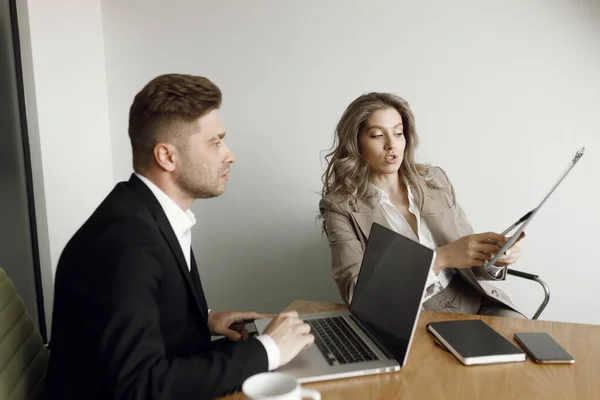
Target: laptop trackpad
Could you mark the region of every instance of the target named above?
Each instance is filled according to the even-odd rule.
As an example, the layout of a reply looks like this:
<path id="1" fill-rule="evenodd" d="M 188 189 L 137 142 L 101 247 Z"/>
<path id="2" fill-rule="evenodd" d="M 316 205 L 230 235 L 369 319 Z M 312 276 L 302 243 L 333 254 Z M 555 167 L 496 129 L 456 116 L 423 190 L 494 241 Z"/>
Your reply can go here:
<path id="1" fill-rule="evenodd" d="M 294 359 L 287 364 L 277 369 L 277 371 L 287 373 L 299 378 L 307 376 L 313 376 L 330 373 L 331 371 L 331 367 L 315 344 L 298 354 Z"/>

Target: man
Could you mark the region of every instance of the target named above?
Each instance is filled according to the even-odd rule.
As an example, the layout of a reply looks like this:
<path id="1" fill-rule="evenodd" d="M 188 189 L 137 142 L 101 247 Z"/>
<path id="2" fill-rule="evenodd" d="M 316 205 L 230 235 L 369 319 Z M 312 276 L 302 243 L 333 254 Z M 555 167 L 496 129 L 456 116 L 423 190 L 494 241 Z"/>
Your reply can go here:
<path id="1" fill-rule="evenodd" d="M 194 199 L 215 197 L 223 193 L 234 156 L 224 142 L 225 132 L 217 114 L 222 100 L 219 88 L 206 78 L 188 75 L 171 74 L 160 76 L 148 83 L 136 96 L 130 109 L 129 134 L 132 143 L 134 173 L 128 182 L 119 183 L 68 243 L 59 260 L 56 275 L 51 351 L 45 394 L 46 399 L 195 399 L 210 398 L 234 389 L 251 375 L 273 369 L 288 362 L 313 341 L 309 326 L 303 323 L 295 312 L 277 315 L 263 336 L 249 338 L 243 327 L 245 322 L 268 315 L 239 312 L 220 313 L 208 311 L 191 244 L 191 229 L 195 222 L 193 214 L 189 209 Z M 213 335 L 225 335 L 227 339 L 211 341 Z"/>

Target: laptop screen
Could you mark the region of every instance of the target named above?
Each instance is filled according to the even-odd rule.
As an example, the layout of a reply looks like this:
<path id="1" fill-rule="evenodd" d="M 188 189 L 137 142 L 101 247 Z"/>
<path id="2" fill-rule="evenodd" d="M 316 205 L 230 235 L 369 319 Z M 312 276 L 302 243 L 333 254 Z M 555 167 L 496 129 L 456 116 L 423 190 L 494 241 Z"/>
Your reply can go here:
<path id="1" fill-rule="evenodd" d="M 421 304 L 429 269 L 433 258 L 433 250 L 384 227 L 373 223 L 350 308 L 351 312 L 381 340 L 401 364 L 405 364 L 409 346 L 420 310 Z"/>

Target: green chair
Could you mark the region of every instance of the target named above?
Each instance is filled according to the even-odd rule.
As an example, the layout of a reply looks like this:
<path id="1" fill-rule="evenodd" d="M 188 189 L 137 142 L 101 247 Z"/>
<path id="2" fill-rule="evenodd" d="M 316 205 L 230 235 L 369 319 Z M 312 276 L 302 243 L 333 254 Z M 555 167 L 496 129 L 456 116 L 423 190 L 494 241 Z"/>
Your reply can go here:
<path id="1" fill-rule="evenodd" d="M 40 399 L 43 391 L 49 354 L 40 334 L 25 306 L 15 287 L 2 268 L 0 268 L 0 400 L 35 400 Z"/>

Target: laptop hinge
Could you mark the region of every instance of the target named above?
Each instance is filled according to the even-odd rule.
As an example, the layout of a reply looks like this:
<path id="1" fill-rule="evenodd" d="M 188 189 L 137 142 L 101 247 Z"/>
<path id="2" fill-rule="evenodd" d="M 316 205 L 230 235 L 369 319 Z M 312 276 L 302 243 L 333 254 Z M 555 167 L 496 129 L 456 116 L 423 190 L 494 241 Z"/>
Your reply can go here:
<path id="1" fill-rule="evenodd" d="M 395 359 L 400 363 L 402 363 L 402 361 L 396 359 L 392 352 L 384 345 L 382 341 L 378 339 L 377 335 L 365 324 L 361 322 L 359 318 L 352 313 L 350 313 L 350 317 L 363 331 L 373 342 L 387 357 Z"/>

